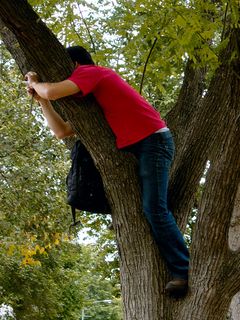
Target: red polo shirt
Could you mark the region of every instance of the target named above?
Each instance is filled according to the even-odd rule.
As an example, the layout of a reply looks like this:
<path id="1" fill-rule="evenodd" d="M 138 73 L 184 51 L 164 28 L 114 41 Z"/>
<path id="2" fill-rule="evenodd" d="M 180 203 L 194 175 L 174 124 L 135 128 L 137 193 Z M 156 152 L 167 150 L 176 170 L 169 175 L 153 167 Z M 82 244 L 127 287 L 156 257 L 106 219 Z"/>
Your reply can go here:
<path id="1" fill-rule="evenodd" d="M 159 113 L 134 89 L 115 72 L 108 68 L 92 65 L 83 65 L 77 67 L 68 79 L 75 83 L 79 88 L 83 96 L 92 93 L 95 97 L 102 109 L 108 123 L 116 137 L 116 143 L 118 148 L 122 148 L 138 142 L 158 130 L 167 126 L 161 118 Z"/>

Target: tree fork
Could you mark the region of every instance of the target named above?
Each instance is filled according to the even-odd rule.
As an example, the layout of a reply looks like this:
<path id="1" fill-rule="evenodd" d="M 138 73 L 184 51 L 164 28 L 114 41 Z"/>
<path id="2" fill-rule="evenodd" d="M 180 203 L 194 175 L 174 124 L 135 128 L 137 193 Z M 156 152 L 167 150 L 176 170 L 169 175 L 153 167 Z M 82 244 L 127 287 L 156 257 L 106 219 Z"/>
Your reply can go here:
<path id="1" fill-rule="evenodd" d="M 223 102 L 227 111 L 221 120 L 220 130 L 210 137 L 214 141 L 209 152 L 211 163 L 207 177 L 206 184 L 202 197 L 196 224 L 192 245 L 192 276 L 195 280 L 192 286 L 192 295 L 189 302 L 192 307 L 191 317 L 196 318 L 213 319 L 215 312 L 222 319 L 226 316 L 231 299 L 240 289 L 239 273 L 240 259 L 240 253 L 230 251 L 228 237 L 232 214 L 234 209 L 240 180 L 240 147 L 239 143 L 240 139 L 240 104 L 237 98 L 240 93 L 240 80 L 233 70 L 239 70 L 240 60 L 240 56 L 229 63 L 228 55 L 234 50 L 235 42 L 231 40 L 235 37 L 234 30 L 230 39 L 229 46 L 223 55 L 223 60 L 226 64 L 221 66 L 218 71 L 219 74 L 213 80 L 212 91 L 210 96 L 216 94 L 217 90 L 224 92 L 224 97 L 225 101 L 221 99 L 215 106 L 216 114 L 223 106 Z M 205 304 L 197 309 L 193 306 L 197 303 L 199 294 L 199 287 L 207 297 Z M 223 296 L 220 302 L 219 296 Z M 204 266 L 200 263 L 204 261 Z M 184 313 L 184 309 L 180 311 Z"/>
<path id="2" fill-rule="evenodd" d="M 233 74 L 236 67 L 227 63 L 230 59 L 231 53 L 235 48 L 235 31 L 233 31 L 228 46 L 221 55 L 220 65 L 211 81 L 207 94 L 201 102 L 196 112 L 191 120 L 191 125 L 188 132 L 189 133 L 187 142 L 181 153 L 175 161 L 174 168 L 170 185 L 170 193 L 171 205 L 177 217 L 180 217 L 180 223 L 185 221 L 192 207 L 196 191 L 199 185 L 199 182 L 205 168 L 206 162 L 211 159 L 214 150 L 219 148 L 219 143 L 222 139 L 222 133 L 230 122 L 229 112 L 233 112 L 230 101 L 236 97 L 239 89 L 236 83 L 237 76 L 233 77 Z M 233 87 L 235 90 L 233 95 Z"/>

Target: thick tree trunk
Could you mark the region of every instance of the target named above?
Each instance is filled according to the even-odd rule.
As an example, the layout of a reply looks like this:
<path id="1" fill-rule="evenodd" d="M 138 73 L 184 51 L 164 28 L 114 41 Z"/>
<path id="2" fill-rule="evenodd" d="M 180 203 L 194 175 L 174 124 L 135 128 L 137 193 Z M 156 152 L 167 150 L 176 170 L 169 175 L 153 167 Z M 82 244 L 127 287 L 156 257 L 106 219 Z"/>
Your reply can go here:
<path id="1" fill-rule="evenodd" d="M 125 320 L 164 320 L 225 319 L 231 299 L 240 289 L 240 263 L 239 254 L 229 248 L 227 238 L 240 178 L 239 145 L 240 136 L 239 132 L 240 106 L 238 97 L 240 93 L 239 76 L 239 56 L 235 64 L 228 62 L 231 53 L 239 41 L 238 34 L 234 33 L 235 42 L 231 41 L 224 55 L 226 62 L 218 69 L 207 94 L 194 117 L 189 113 L 181 119 L 187 119 L 179 123 L 181 135 L 184 135 L 186 124 L 190 126 L 188 141 L 183 148 L 173 171 L 171 185 L 172 205 L 184 227 L 201 176 L 207 160 L 212 161 L 199 209 L 192 246 L 191 273 L 191 293 L 182 301 L 175 301 L 165 296 L 163 288 L 167 278 L 166 273 L 142 213 L 139 189 L 136 176 L 135 159 L 116 150 L 113 137 L 100 110 L 93 99 L 84 99 L 80 102 L 70 98 L 56 102 L 56 109 L 71 122 L 78 135 L 91 154 L 102 176 L 105 189 L 112 211 L 113 222 L 119 249 L 124 314 Z M 3 39 L 24 74 L 30 68 L 37 72 L 43 81 L 58 81 L 65 78 L 71 73 L 72 67 L 64 49 L 32 10 L 26 0 L 2 0 L 0 4 L 0 30 Z"/>

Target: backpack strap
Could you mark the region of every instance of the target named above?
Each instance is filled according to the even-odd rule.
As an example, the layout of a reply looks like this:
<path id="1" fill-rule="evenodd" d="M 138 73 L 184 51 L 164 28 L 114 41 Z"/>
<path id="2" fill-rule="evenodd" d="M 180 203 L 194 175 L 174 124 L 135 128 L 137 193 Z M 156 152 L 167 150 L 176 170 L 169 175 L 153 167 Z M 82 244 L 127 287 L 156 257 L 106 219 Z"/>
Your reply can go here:
<path id="1" fill-rule="evenodd" d="M 80 220 L 76 221 L 76 208 L 72 206 L 71 207 L 72 217 L 73 223 L 71 224 L 69 228 L 75 227 L 76 226 L 80 224 L 82 226 L 83 226 Z"/>

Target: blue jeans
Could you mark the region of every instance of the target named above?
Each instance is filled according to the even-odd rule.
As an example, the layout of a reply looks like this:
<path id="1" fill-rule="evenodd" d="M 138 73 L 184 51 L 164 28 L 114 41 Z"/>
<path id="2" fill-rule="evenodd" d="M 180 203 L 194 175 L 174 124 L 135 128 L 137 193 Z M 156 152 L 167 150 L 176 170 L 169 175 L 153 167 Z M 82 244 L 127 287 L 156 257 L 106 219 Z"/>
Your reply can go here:
<path id="1" fill-rule="evenodd" d="M 142 194 L 143 208 L 146 218 L 150 225 L 153 236 L 157 244 L 161 254 L 165 260 L 171 274 L 175 278 L 188 279 L 189 253 L 181 233 L 172 214 L 168 208 L 167 192 L 168 188 L 169 171 L 174 155 L 174 142 L 170 131 L 165 132 L 155 133 L 137 143 L 126 148 L 124 150 L 132 153 L 137 157 L 139 164 L 139 172 Z"/>

